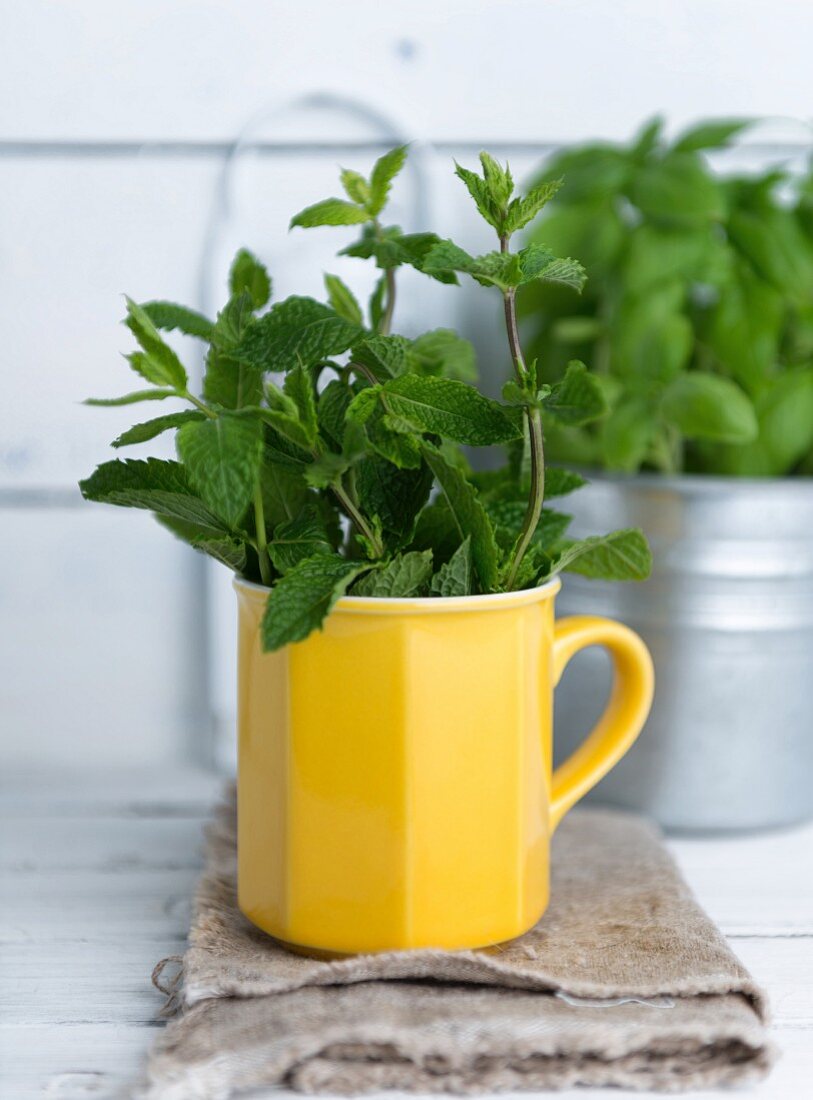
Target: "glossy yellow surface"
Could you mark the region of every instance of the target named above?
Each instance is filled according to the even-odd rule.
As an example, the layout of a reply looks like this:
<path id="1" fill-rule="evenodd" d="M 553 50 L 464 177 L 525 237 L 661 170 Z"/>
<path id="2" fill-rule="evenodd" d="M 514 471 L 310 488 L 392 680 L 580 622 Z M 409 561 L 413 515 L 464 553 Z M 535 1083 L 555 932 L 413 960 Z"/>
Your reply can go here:
<path id="1" fill-rule="evenodd" d="M 273 936 L 306 948 L 343 954 L 423 947 L 467 948 L 497 943 L 520 935 L 537 921 L 548 903 L 549 839 L 562 815 L 622 757 L 647 718 L 653 687 L 652 664 L 644 644 L 630 629 L 609 620 L 581 616 L 553 623 L 558 580 L 538 589 L 502 595 L 418 600 L 343 598 L 318 633 L 273 655 L 261 653 L 258 629 L 268 590 L 238 580 L 239 622 L 239 780 L 238 803 L 239 906 L 248 918 Z M 602 720 L 575 755 L 552 775 L 552 692 L 565 664 L 578 649 L 595 644 L 606 645 L 614 657 L 617 681 Z"/>

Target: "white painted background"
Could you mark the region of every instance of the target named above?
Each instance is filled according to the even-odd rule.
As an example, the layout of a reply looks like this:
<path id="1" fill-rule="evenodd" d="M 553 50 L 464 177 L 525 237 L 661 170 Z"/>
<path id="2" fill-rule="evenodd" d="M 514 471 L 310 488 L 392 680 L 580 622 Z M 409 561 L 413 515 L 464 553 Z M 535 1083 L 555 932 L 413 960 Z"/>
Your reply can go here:
<path id="1" fill-rule="evenodd" d="M 368 166 L 381 142 L 414 139 L 416 168 L 399 190 L 396 216 L 411 228 L 440 228 L 476 243 L 480 239 L 449 167 L 452 155 L 471 158 L 484 143 L 526 174 L 551 146 L 586 137 L 625 137 L 646 116 L 661 110 L 673 128 L 707 115 L 770 115 L 745 159 L 798 155 L 807 130 L 787 120 L 808 117 L 813 103 L 813 4 L 805 0 L 435 0 L 184 0 L 4 1 L 0 7 L 0 361 L 0 723 L 5 761 L 17 768 L 90 768 L 212 759 L 212 711 L 229 726 L 231 675 L 227 585 L 207 585 L 202 563 L 141 514 L 84 505 L 74 483 L 103 458 L 132 411 L 90 410 L 77 404 L 83 396 L 124 392 L 130 377 L 118 354 L 128 347 L 119 296 L 167 297 L 206 307 L 216 302 L 230 251 L 246 243 L 269 261 L 279 293 L 318 290 L 321 269 L 342 270 L 364 286 L 364 271 L 331 259 L 341 231 L 286 235 L 292 210 L 331 191 L 337 163 Z M 405 330 L 456 322 L 487 350 L 490 315 L 459 290 L 427 291 L 417 278 L 405 285 L 399 322 Z"/>

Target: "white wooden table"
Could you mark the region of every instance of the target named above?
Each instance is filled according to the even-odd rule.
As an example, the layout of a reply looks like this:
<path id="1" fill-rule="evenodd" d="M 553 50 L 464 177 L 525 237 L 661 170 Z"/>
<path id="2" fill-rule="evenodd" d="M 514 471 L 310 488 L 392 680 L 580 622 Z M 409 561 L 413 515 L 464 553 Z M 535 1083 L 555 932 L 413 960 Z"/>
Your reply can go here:
<path id="1" fill-rule="evenodd" d="M 4 1100 L 66 1100 L 126 1096 L 143 1063 L 145 1051 L 162 1023 L 155 1017 L 163 1000 L 150 984 L 151 969 L 158 958 L 183 951 L 190 897 L 200 869 L 201 828 L 221 782 L 207 773 L 190 771 L 168 774 L 85 777 L 81 780 L 5 777 L 0 800 L 0 998 L 0 1097 Z M 738 955 L 770 992 L 775 1038 L 784 1053 L 770 1080 L 746 1094 L 759 1100 L 800 1100 L 813 1094 L 813 825 L 789 831 L 723 840 L 672 840 L 670 846 L 703 905 L 729 936 Z M 611 1095 L 582 1089 L 578 1100 Z M 613 1091 L 612 1100 L 642 1095 Z"/>

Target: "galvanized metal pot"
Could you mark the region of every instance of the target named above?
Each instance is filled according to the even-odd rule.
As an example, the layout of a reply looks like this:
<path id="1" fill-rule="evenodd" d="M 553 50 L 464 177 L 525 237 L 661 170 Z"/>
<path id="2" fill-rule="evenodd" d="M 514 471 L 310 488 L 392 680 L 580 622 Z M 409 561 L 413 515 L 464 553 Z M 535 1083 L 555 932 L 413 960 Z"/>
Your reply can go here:
<path id="1" fill-rule="evenodd" d="M 645 583 L 605 584 L 568 576 L 558 603 L 564 614 L 599 614 L 618 618 L 638 632 L 650 648 L 656 667 L 655 701 L 648 724 L 631 752 L 593 792 L 592 799 L 646 812 L 674 831 L 725 831 L 779 826 L 813 817 L 813 480 L 752 480 L 693 476 L 666 478 L 656 476 L 614 477 L 599 474 L 571 500 L 576 535 L 641 525 L 652 543 L 655 562 L 652 578 Z M 557 692 L 556 735 L 558 751 L 568 754 L 602 708 L 609 685 L 609 668 L 601 681 L 602 654 L 590 650 L 570 669 Z"/>

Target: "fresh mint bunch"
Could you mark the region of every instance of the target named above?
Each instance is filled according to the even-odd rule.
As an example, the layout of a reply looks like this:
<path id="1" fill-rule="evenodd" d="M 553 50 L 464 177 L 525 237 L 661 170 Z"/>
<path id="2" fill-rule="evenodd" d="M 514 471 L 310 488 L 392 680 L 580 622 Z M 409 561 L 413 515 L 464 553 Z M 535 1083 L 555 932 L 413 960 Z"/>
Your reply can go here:
<path id="1" fill-rule="evenodd" d="M 770 166 L 756 173 L 726 176 L 710 166 L 705 154 L 718 153 L 740 135 L 747 122 L 718 120 L 697 124 L 670 142 L 656 118 L 627 144 L 587 144 L 566 150 L 546 170 L 565 174 L 569 183 L 522 241 L 528 249 L 538 242 L 577 251 L 590 268 L 591 280 L 579 300 L 537 284 L 526 294 L 523 305 L 529 354 L 539 357 L 544 382 L 554 383 L 574 355 L 585 356 L 607 396 L 608 414 L 586 426 L 549 426 L 548 450 L 555 460 L 628 472 L 640 470 L 759 476 L 813 473 L 813 178 Z"/>
<path id="2" fill-rule="evenodd" d="M 447 598 L 536 586 L 563 570 L 612 579 L 642 579 L 650 569 L 649 550 L 640 532 L 631 530 L 574 542 L 566 536 L 569 517 L 542 504 L 583 484 L 579 475 L 544 466 L 542 420 L 579 426 L 605 413 L 604 393 L 580 363 L 572 363 L 561 380 L 550 386 L 522 354 L 516 324 L 515 294 L 524 286 L 541 281 L 579 290 L 585 273 L 575 260 L 559 259 L 537 242 L 512 253 L 509 238 L 533 219 L 559 186 L 545 183 L 518 197 L 509 172 L 483 153 L 483 176 L 457 168 L 481 213 L 497 232 L 500 250 L 476 258 L 432 233 L 406 233 L 382 221 L 391 187 L 408 154 L 403 146 L 380 157 L 368 178 L 345 168 L 340 176 L 346 197 L 319 201 L 294 216 L 292 227 L 359 226 L 362 234 L 342 254 L 373 260 L 380 272 L 365 310 L 337 275 L 325 276 L 326 303 L 298 295 L 272 303 L 272 282 L 258 258 L 241 249 L 229 273 L 229 297 L 214 320 L 170 302 L 127 303 L 126 323 L 138 347 L 125 358 L 147 388 L 89 404 L 116 405 L 169 400 L 172 411 L 140 422 L 112 442 L 117 449 L 145 442 L 174 430 L 178 460 L 124 459 L 104 463 L 80 485 L 86 499 L 150 510 L 175 536 L 270 590 L 262 627 L 263 646 L 270 651 L 305 638 L 319 628 L 340 596 Z M 500 402 L 488 399 L 472 383 L 476 376 L 472 346 L 451 329 L 439 329 L 411 338 L 392 333 L 398 268 L 406 264 L 439 281 L 454 284 L 462 273 L 502 294 L 514 375 Z M 165 336 L 177 330 L 207 345 L 201 393 L 191 391 L 188 373 Z M 497 472 L 475 474 L 461 447 L 506 446 L 509 462 Z"/>

